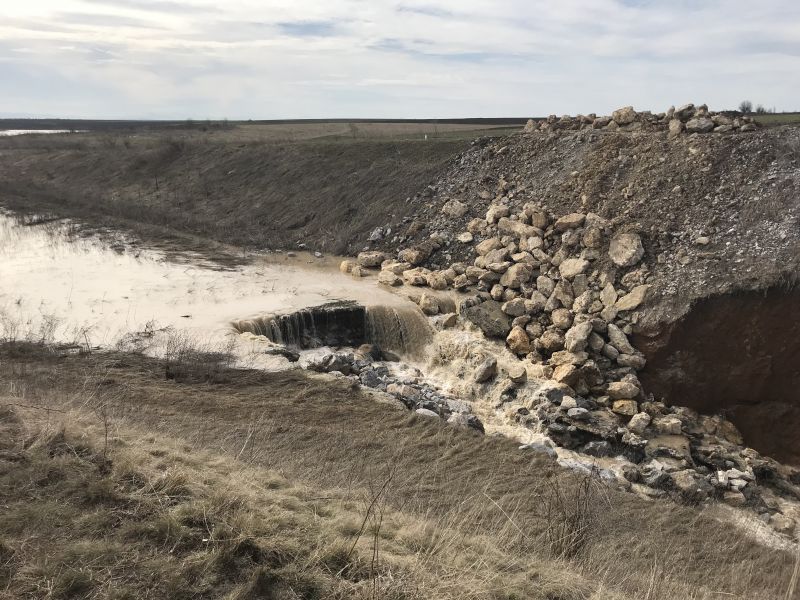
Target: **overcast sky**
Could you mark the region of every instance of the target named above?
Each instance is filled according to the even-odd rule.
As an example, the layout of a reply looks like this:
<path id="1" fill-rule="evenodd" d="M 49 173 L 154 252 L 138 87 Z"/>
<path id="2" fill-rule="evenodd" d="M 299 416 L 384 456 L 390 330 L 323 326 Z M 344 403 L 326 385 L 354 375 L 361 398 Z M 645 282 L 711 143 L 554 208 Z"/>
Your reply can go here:
<path id="1" fill-rule="evenodd" d="M 0 116 L 52 116 L 94 118 L 417 118 L 530 116 L 588 112 L 607 113 L 623 104 L 656 111 L 689 101 L 708 103 L 712 109 L 733 108 L 744 98 L 779 110 L 800 109 L 800 0 L 252 0 L 0 0 Z"/>

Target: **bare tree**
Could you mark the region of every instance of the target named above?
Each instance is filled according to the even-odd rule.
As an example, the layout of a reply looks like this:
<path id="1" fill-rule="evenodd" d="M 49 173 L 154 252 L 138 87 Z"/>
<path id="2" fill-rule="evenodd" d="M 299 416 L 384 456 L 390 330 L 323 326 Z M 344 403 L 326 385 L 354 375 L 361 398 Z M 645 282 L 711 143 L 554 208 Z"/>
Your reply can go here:
<path id="1" fill-rule="evenodd" d="M 753 109 L 753 105 L 751 101 L 747 100 L 745 100 L 740 103 L 739 107 L 739 111 L 745 114 L 747 114 L 751 113 Z"/>

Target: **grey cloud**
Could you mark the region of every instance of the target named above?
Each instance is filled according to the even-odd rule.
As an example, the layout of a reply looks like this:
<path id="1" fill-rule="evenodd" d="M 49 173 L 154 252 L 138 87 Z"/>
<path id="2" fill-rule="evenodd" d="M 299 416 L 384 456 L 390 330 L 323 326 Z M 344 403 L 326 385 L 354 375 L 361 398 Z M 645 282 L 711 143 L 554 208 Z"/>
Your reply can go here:
<path id="1" fill-rule="evenodd" d="M 397 12 L 402 13 L 408 13 L 440 18 L 450 18 L 455 17 L 455 13 L 449 10 L 443 9 L 433 5 L 416 5 L 402 4 L 397 7 Z"/>
<path id="2" fill-rule="evenodd" d="M 329 37 L 341 34 L 339 23 L 334 21 L 288 21 L 275 23 L 278 30 L 285 35 L 296 37 Z"/>
<path id="3" fill-rule="evenodd" d="M 403 54 L 413 57 L 435 60 L 464 63 L 481 63 L 495 61 L 515 62 L 524 59 L 532 59 L 537 57 L 529 54 L 482 51 L 447 50 L 439 47 L 435 43 L 425 40 L 414 40 L 410 42 L 396 38 L 384 38 L 367 46 L 373 50 Z"/>

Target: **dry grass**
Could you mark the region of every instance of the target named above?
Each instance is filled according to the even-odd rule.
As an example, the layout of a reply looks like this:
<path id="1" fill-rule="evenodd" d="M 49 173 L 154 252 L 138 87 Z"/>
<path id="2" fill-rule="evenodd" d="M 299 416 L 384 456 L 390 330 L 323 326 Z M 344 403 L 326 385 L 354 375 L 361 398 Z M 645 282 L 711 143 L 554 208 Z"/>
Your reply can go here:
<path id="1" fill-rule="evenodd" d="M 2 440 L 12 440 L 0 463 L 0 503 L 13 509 L 0 519 L 2 585 L 12 597 L 67 597 L 73 590 L 80 597 L 420 598 L 541 599 L 666 598 L 784 598 L 796 578 L 794 557 L 761 547 L 693 508 L 640 500 L 526 455 L 506 440 L 487 438 L 417 419 L 377 402 L 343 382 L 301 373 L 232 372 L 219 384 L 188 375 L 182 382 L 165 378 L 165 362 L 134 355 L 64 355 L 17 343 L 0 352 L 0 397 L 18 406 L 4 412 Z"/>

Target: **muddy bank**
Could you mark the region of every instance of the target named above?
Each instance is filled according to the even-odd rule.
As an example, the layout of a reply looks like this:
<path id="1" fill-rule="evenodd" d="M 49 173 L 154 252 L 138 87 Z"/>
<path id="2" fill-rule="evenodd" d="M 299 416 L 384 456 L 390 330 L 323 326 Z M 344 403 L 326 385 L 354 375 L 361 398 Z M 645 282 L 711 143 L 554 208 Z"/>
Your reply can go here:
<path id="1" fill-rule="evenodd" d="M 648 364 L 641 374 L 641 380 L 647 390 L 676 404 L 690 407 L 706 414 L 723 414 L 739 428 L 748 444 L 763 453 L 795 464 L 800 463 L 800 449 L 797 442 L 800 431 L 800 288 L 773 287 L 761 292 L 743 292 L 711 297 L 698 302 L 683 319 L 666 327 L 666 331 L 656 338 L 636 337 L 635 342 L 648 356 Z"/>

